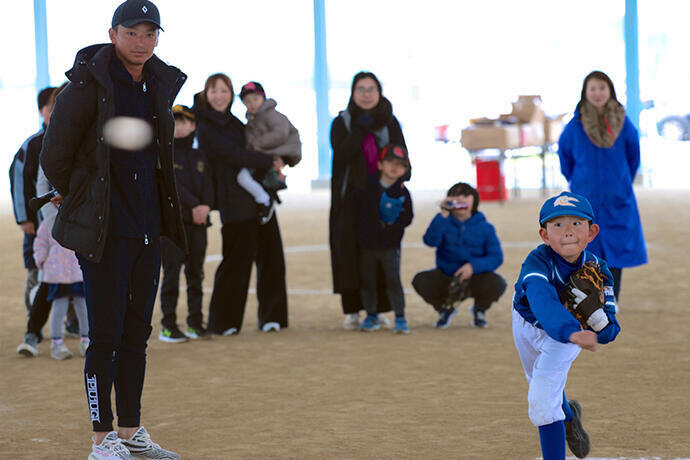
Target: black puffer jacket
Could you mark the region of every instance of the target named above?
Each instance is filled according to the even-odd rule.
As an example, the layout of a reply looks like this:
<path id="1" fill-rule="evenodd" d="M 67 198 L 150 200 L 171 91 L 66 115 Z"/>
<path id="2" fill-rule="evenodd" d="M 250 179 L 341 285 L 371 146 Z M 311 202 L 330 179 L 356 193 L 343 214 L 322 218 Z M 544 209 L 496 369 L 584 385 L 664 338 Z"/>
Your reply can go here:
<path id="1" fill-rule="evenodd" d="M 245 125 L 231 113 L 229 108 L 224 114 L 207 107 L 200 94 L 196 94 L 194 100 L 193 110 L 197 118 L 197 137 L 200 149 L 205 153 L 214 172 L 215 186 L 216 207 L 220 212 L 222 223 L 250 220 L 258 217 L 256 203 L 252 195 L 240 186 L 237 181 L 237 175 L 242 168 L 270 169 L 273 164 L 272 157 L 261 153 L 248 151 L 245 147 L 246 141 L 244 131 Z"/>
<path id="2" fill-rule="evenodd" d="M 106 241 L 111 207 L 110 147 L 103 140 L 103 124 L 114 115 L 113 86 L 108 69 L 115 46 L 108 44 L 98 44 L 82 49 L 77 54 L 73 68 L 66 72 L 69 83 L 58 96 L 44 140 L 40 161 L 47 178 L 64 198 L 52 232 L 54 238 L 63 246 L 76 251 L 91 261 L 100 262 Z M 173 142 L 174 122 L 171 105 L 187 77 L 177 68 L 166 64 L 154 55 L 146 64 L 156 81 L 153 103 L 155 136 L 159 147 L 159 164 L 156 175 L 162 224 L 162 234 L 186 252 L 186 243 L 173 172 Z"/>
<path id="3" fill-rule="evenodd" d="M 334 119 L 331 129 L 331 144 L 333 152 L 331 187 L 331 205 L 329 217 L 329 240 L 331 251 L 331 262 L 334 293 L 360 288 L 358 253 L 359 249 L 358 230 L 359 209 L 354 198 L 358 193 L 363 194 L 367 179 L 366 163 L 362 149 L 362 142 L 366 134 L 371 130 L 358 125 L 347 109 Z M 379 149 L 387 143 L 393 143 L 405 146 L 405 141 L 399 122 L 390 110 L 384 125 L 373 134 L 379 134 L 384 140 L 376 139 Z M 410 179 L 409 170 L 404 179 Z"/>

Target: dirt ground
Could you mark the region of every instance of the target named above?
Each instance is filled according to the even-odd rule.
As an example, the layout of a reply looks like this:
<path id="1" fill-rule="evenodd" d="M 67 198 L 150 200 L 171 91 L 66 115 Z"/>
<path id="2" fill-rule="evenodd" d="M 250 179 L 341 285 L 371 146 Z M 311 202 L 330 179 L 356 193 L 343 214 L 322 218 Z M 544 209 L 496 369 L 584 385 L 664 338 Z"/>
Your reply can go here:
<path id="1" fill-rule="evenodd" d="M 286 250 L 289 295 L 290 327 L 278 333 L 264 334 L 256 329 L 256 297 L 250 294 L 244 328 L 240 335 L 184 344 L 168 344 L 158 341 L 160 311 L 157 305 L 149 351 L 142 421 L 157 442 L 189 459 L 537 459 L 540 455 L 538 435 L 527 416 L 527 384 L 512 341 L 510 307 L 512 287 L 524 257 L 538 242 L 536 219 L 542 198 L 534 191 L 503 204 L 485 202 L 480 207 L 497 228 L 506 259 L 498 271 L 508 280 L 510 288 L 488 314 L 489 329 L 472 328 L 466 302 L 449 330 L 432 329 L 436 314 L 410 288 L 414 272 L 433 267 L 433 251 L 420 243 L 422 235 L 434 213 L 441 193 L 413 193 L 416 216 L 404 239 L 402 267 L 411 335 L 397 337 L 389 329 L 370 334 L 343 331 L 339 299 L 330 293 L 331 279 L 327 241 L 328 196 L 322 192 L 310 195 L 286 195 L 279 214 Z M 690 312 L 689 263 L 690 191 L 637 190 L 649 252 L 649 265 L 623 271 L 619 339 L 593 353 L 583 352 L 572 367 L 566 393 L 582 402 L 584 423 L 592 440 L 592 458 L 690 458 Z M 21 235 L 6 206 L 0 220 L 0 316 L 0 459 L 86 459 L 90 446 L 90 425 L 83 387 L 83 358 L 60 362 L 50 359 L 50 344 L 42 342 L 38 358 L 24 359 L 14 352 L 23 335 L 26 321 L 22 297 L 25 274 L 20 257 Z M 219 224 L 209 229 L 209 255 L 220 254 Z M 210 292 L 217 261 L 207 262 L 205 288 Z M 78 340 L 66 339 L 67 346 L 77 352 Z M 184 319 L 184 306 L 177 309 Z M 204 295 L 205 310 L 210 295 Z"/>

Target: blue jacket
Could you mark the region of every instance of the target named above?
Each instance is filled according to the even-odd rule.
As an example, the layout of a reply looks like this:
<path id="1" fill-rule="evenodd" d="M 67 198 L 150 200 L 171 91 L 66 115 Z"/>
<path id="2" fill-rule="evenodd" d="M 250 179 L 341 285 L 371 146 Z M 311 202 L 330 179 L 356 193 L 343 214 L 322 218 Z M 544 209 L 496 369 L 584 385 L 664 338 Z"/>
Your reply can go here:
<path id="1" fill-rule="evenodd" d="M 577 110 L 573 118 L 565 128 L 559 139 L 559 155 L 562 173 L 568 181 L 571 191 L 585 196 L 590 202 L 595 214 L 595 221 L 600 227 L 600 234 L 589 244 L 587 249 L 607 261 L 610 267 L 618 268 L 631 267 L 647 263 L 647 256 L 640 218 L 633 190 L 633 181 L 640 164 L 640 149 L 638 132 L 630 120 L 626 117 L 622 130 L 611 148 L 598 147 L 592 143 L 584 130 Z"/>
<path id="2" fill-rule="evenodd" d="M 477 212 L 464 223 L 452 216 L 445 218 L 439 213 L 434 217 L 423 238 L 424 243 L 432 247 L 436 247 L 436 265 L 446 276 L 452 276 L 463 265 L 468 262 L 472 265 L 475 274 L 494 271 L 503 263 L 503 253 L 493 225 L 488 222 L 482 212 Z"/>
<path id="3" fill-rule="evenodd" d="M 558 293 L 568 284 L 570 275 L 587 261 L 592 260 L 598 263 L 606 279 L 604 283 L 605 304 L 604 310 L 609 318 L 609 324 L 597 334 L 598 342 L 603 344 L 613 341 L 621 330 L 615 315 L 616 307 L 613 292 L 613 278 L 606 262 L 585 249 L 576 263 L 570 264 L 557 254 L 548 245 L 542 244 L 529 254 L 523 263 L 519 277 L 515 285 L 515 293 L 513 299 L 513 308 L 529 323 L 544 330 L 552 339 L 568 344 L 571 333 L 581 330 L 579 321 L 565 308 L 559 299 Z"/>

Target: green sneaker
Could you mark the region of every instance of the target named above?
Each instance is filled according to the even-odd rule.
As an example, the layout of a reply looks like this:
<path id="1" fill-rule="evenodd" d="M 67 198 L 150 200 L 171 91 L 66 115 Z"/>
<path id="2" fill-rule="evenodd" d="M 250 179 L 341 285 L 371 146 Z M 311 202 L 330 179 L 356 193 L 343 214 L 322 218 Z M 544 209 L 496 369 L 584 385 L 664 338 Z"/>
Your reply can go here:
<path id="1" fill-rule="evenodd" d="M 211 339 L 212 333 L 201 325 L 196 325 L 194 326 L 188 326 L 187 330 L 185 334 L 188 338 L 193 340 L 200 339 Z"/>
<path id="2" fill-rule="evenodd" d="M 186 335 L 182 333 L 176 325 L 169 327 L 164 327 L 158 336 L 159 340 L 164 342 L 171 343 L 180 343 L 188 341 L 189 339 Z"/>

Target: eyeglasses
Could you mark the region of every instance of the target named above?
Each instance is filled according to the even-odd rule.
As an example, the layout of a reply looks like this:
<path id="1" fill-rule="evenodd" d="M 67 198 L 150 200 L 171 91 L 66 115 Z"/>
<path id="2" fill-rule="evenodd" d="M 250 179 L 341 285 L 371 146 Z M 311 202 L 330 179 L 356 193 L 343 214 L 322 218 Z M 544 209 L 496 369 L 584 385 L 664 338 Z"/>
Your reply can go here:
<path id="1" fill-rule="evenodd" d="M 373 86 L 369 87 L 356 87 L 355 90 L 356 92 L 364 94 L 369 93 L 376 93 L 378 92 L 378 88 L 376 86 Z"/>

